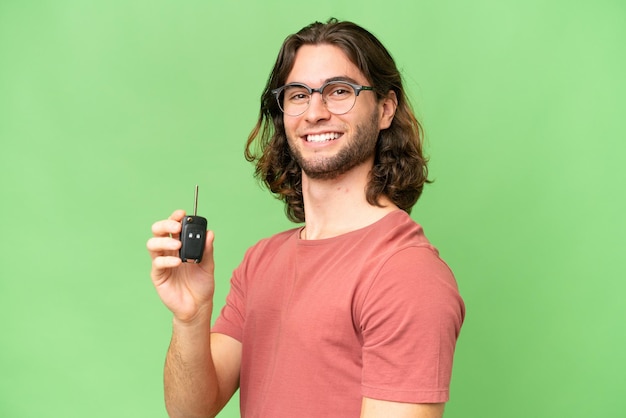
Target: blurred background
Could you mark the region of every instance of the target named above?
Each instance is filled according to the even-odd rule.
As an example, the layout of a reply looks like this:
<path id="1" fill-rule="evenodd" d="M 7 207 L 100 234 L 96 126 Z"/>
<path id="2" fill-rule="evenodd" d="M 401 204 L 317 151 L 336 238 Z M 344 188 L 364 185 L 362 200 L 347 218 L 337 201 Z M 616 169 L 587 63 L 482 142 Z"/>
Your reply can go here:
<path id="1" fill-rule="evenodd" d="M 162 368 L 171 330 L 171 316 L 158 299 L 149 278 L 150 260 L 145 247 L 152 223 L 179 208 L 192 210 L 194 185 L 200 185 L 199 210 L 216 234 L 218 305 L 223 303 L 231 273 L 247 248 L 261 238 L 290 227 L 280 204 L 252 178 L 253 167 L 243 159 L 244 143 L 258 116 L 259 97 L 283 39 L 312 21 L 334 17 L 359 23 L 378 36 L 394 55 L 425 131 L 433 179 L 412 213 L 454 271 L 467 306 L 467 317 L 457 348 L 451 394 L 445 418 L 623 417 L 626 380 L 626 309 L 624 305 L 625 191 L 626 4 L 621 0 L 568 1 L 518 0 L 433 1 L 322 0 L 311 4 L 282 1 L 4 0 L 0 2 L 0 239 L 0 417 L 166 417 L 162 392 Z M 238 417 L 236 397 L 220 417 Z"/>

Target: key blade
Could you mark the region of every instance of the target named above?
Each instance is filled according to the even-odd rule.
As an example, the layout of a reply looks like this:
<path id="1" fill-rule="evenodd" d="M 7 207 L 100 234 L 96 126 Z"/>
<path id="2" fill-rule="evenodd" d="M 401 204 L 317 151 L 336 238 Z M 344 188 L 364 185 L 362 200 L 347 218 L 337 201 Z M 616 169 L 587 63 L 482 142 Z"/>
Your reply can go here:
<path id="1" fill-rule="evenodd" d="M 198 197 L 198 192 L 199 188 L 197 184 L 195 187 L 194 205 L 194 216 L 197 216 Z"/>

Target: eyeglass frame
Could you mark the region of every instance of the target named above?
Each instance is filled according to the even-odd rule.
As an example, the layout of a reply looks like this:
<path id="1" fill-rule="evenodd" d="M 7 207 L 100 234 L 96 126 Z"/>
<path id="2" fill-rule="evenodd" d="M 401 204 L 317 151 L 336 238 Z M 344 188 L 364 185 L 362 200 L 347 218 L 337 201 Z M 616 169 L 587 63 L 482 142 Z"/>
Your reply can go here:
<path id="1" fill-rule="evenodd" d="M 312 94 L 316 92 L 320 94 L 325 107 L 330 113 L 337 115 L 343 115 L 349 112 L 354 106 L 356 102 L 356 99 L 359 95 L 361 91 L 375 91 L 374 87 L 361 85 L 340 79 L 327 80 L 320 88 L 312 88 L 305 84 L 304 83 L 296 82 L 289 83 L 275 89 L 272 89 L 271 92 L 275 97 L 279 108 L 284 114 L 293 117 L 300 116 L 306 112 L 310 107 Z M 323 90 L 329 85 L 338 83 L 347 85 L 351 87 L 355 94 L 355 100 L 351 107 L 343 113 L 337 113 L 330 111 L 323 95 Z M 308 91 L 310 96 L 306 106 L 302 112 L 298 114 L 292 115 L 285 112 L 280 102 L 280 95 L 286 88 L 294 86 L 303 87 Z"/>

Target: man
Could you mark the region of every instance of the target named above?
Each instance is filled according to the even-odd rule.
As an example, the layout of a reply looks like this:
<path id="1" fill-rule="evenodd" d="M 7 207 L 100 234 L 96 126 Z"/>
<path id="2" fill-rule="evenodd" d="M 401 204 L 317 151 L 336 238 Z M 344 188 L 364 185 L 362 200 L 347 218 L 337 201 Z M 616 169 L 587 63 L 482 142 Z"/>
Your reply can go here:
<path id="1" fill-rule="evenodd" d="M 183 211 L 176 211 L 167 219 L 153 224 L 153 236 L 147 245 L 153 259 L 152 280 L 163 302 L 173 313 L 173 333 L 165 368 L 166 407 L 172 417 L 215 417 L 239 387 L 242 417 L 292 418 L 403 417 L 441 417 L 448 397 L 454 349 L 464 316 L 464 306 L 451 272 L 408 213 L 420 195 L 427 176 L 419 125 L 405 97 L 399 73 L 391 56 L 375 37 L 354 23 L 330 20 L 325 24 L 313 23 L 285 40 L 263 94 L 259 121 L 248 139 L 246 158 L 256 162 L 256 173 L 285 203 L 288 217 L 305 225 L 262 240 L 247 251 L 240 266 L 234 271 L 227 302 L 211 331 L 214 287 L 213 233 L 208 230 L 204 255 L 200 264 L 182 263 L 177 255 Z"/>

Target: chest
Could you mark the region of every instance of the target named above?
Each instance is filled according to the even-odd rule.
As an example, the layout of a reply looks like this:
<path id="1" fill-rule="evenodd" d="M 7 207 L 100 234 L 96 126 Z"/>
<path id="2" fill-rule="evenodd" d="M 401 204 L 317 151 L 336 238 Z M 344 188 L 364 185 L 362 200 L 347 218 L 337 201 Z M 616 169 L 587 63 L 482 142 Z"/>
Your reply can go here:
<path id="1" fill-rule="evenodd" d="M 352 253 L 347 247 L 344 252 L 336 249 L 330 250 L 314 247 L 305 247 L 282 253 L 277 253 L 272 260 L 257 270 L 247 292 L 246 320 L 247 326 L 256 328 L 262 322 L 264 334 L 278 338 L 287 336 L 291 343 L 304 347 L 322 342 L 341 348 L 360 346 L 359 309 L 373 275 L 371 256 L 369 261 Z"/>

